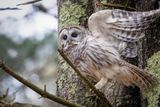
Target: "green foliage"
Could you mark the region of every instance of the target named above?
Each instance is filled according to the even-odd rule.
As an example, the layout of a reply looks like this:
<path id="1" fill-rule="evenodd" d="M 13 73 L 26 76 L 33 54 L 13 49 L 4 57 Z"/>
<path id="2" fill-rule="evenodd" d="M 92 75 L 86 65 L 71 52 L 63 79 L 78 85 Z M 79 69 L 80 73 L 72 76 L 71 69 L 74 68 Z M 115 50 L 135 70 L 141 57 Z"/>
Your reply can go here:
<path id="1" fill-rule="evenodd" d="M 160 78 L 160 51 L 156 53 L 150 58 L 149 58 L 148 62 L 147 71 L 156 76 L 159 78 Z M 150 90 L 145 93 L 145 97 L 146 96 L 148 100 L 148 105 L 149 103 L 148 107 L 159 107 L 158 104 L 160 97 L 160 85 L 157 86 Z"/>

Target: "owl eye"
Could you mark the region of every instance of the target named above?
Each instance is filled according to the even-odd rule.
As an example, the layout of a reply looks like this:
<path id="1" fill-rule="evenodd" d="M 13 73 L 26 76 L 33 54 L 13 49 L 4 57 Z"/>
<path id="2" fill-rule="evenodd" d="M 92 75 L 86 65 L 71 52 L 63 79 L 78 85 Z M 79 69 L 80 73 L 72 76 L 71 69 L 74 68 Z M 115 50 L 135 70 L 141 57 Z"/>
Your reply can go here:
<path id="1" fill-rule="evenodd" d="M 67 40 L 67 35 L 63 35 L 63 40 Z"/>
<path id="2" fill-rule="evenodd" d="M 77 38 L 78 34 L 74 32 L 74 33 L 71 34 L 71 36 L 75 38 L 76 36 Z"/>

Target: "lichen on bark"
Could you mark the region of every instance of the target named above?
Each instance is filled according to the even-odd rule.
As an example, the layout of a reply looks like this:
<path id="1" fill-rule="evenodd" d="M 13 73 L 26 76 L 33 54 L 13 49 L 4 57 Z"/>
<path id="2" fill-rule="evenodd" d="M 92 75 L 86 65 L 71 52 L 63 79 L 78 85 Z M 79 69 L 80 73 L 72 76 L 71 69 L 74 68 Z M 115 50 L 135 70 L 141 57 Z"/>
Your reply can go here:
<path id="1" fill-rule="evenodd" d="M 69 65 L 64 61 L 60 55 L 59 56 L 58 70 L 57 85 L 57 95 L 72 102 L 77 103 L 86 107 L 94 107 L 96 104 L 95 99 L 98 97 L 95 97 L 95 96 L 89 88 L 79 77 Z M 58 5 L 60 6 L 59 11 L 59 28 L 69 25 L 80 25 L 85 26 L 88 16 L 88 14 L 86 14 L 88 6 L 88 0 L 61 0 L 57 2 L 61 3 Z M 60 104 L 59 106 L 61 106 Z"/>
<path id="2" fill-rule="evenodd" d="M 159 84 L 156 86 L 144 93 L 144 95 L 147 99 L 148 103 L 148 107 L 160 107 L 160 84 Z M 152 74 L 158 77 L 159 79 L 160 77 L 160 51 L 156 53 L 151 57 L 149 58 L 147 62 L 148 62 L 147 65 L 147 66 L 146 70 Z"/>
<path id="3" fill-rule="evenodd" d="M 59 63 L 58 68 L 59 66 L 57 83 L 58 85 L 57 90 L 57 94 L 62 97 L 76 103 L 83 105 L 87 107 L 101 107 L 106 105 L 102 105 L 100 101 L 98 104 L 96 98 L 88 88 L 74 72 L 64 61 L 65 60 L 60 60 Z M 59 27 L 61 27 L 70 24 L 74 24 L 78 25 L 87 26 L 87 18 L 94 12 L 92 11 L 97 10 L 96 4 L 93 9 L 92 6 L 98 0 L 59 0 L 60 4 L 59 13 Z M 108 83 L 106 87 L 104 87 L 104 91 L 102 90 L 105 94 L 108 99 L 112 102 L 113 106 L 118 107 L 147 107 L 140 104 L 142 103 L 141 99 L 141 95 L 140 92 L 138 88 L 126 87 L 123 86 L 114 82 L 112 83 Z M 146 61 L 150 55 L 160 49 L 160 42 L 156 42 L 156 40 L 159 40 L 158 32 L 159 27 L 157 26 L 156 28 L 152 26 L 150 29 L 152 30 L 147 30 L 146 36 L 142 41 L 138 47 L 139 47 L 138 59 L 133 60 L 127 59 L 130 63 L 138 65 L 141 67 L 145 66 Z M 143 11 L 153 9 L 155 8 L 151 0 L 100 0 L 104 3 L 109 3 L 125 5 L 128 1 L 128 6 L 134 7 L 138 10 Z M 153 25 L 156 23 L 152 24 Z M 151 36 L 148 35 L 153 35 Z"/>
<path id="4" fill-rule="evenodd" d="M 80 21 L 81 18 L 86 18 L 82 20 L 86 20 L 87 18 L 85 13 L 86 9 L 86 6 L 87 0 L 80 1 L 82 2 L 80 3 L 74 3 L 68 0 L 66 0 L 63 4 L 61 8 L 60 7 L 59 16 L 59 26 L 62 27 L 66 25 L 80 25 L 81 22 Z"/>

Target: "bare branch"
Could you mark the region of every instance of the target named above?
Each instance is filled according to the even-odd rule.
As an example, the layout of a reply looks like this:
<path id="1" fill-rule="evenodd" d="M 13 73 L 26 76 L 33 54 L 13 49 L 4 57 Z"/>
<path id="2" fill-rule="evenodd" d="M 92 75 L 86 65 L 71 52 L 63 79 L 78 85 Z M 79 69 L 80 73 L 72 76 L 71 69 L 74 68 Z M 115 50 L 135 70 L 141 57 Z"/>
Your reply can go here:
<path id="1" fill-rule="evenodd" d="M 72 103 L 59 97 L 53 95 L 47 92 L 46 93 L 46 89 L 44 90 L 41 89 L 35 85 L 25 79 L 20 76 L 10 68 L 3 63 L 5 62 L 0 61 L 0 68 L 7 73 L 22 83 L 34 91 L 39 94 L 43 97 L 47 98 L 51 100 L 66 106 L 73 107 L 83 107 L 77 104 Z"/>
<path id="2" fill-rule="evenodd" d="M 15 8 L 17 7 L 11 8 L 12 7 L 8 7 L 4 8 L 0 8 L 0 11 L 9 10 L 22 10 L 19 8 Z"/>
<path id="3" fill-rule="evenodd" d="M 24 2 L 26 3 L 17 4 L 16 6 L 24 5 L 33 4 L 41 1 L 43 0 L 32 0 L 34 1 Z"/>
<path id="4" fill-rule="evenodd" d="M 108 107 L 113 107 L 109 101 L 108 100 L 103 93 L 96 89 L 94 85 L 91 83 L 90 82 L 87 78 L 84 77 L 81 73 L 72 63 L 62 51 L 58 49 L 58 51 L 60 54 L 64 59 L 74 70 L 80 77 L 83 81 L 84 79 L 84 81 L 94 92 L 106 105 Z"/>

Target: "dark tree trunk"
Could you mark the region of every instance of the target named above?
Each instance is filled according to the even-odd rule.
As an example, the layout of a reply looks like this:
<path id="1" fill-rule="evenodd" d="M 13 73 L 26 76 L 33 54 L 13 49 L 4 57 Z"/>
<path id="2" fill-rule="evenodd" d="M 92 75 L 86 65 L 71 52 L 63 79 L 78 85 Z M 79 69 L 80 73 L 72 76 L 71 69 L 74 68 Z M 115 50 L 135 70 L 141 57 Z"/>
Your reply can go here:
<path id="1" fill-rule="evenodd" d="M 73 70 L 60 58 L 59 59 L 58 69 L 57 88 L 57 95 L 76 103 L 83 105 L 87 107 L 105 107 L 90 90 L 81 80 Z M 81 25 L 87 27 L 87 18 L 95 11 L 106 8 L 106 7 L 97 7 L 96 2 L 98 1 L 96 0 L 58 0 L 59 14 L 59 28 L 66 25 L 71 24 L 76 24 Z M 141 94 L 139 90 L 139 88 L 125 87 L 121 85 L 114 82 L 112 82 L 107 84 L 105 88 L 102 89 L 102 90 L 113 105 L 115 107 L 146 107 L 146 103 L 141 100 Z M 158 23 L 158 19 L 147 31 L 146 29 L 146 36 L 144 39 L 137 43 L 138 45 L 139 50 L 138 57 L 133 59 L 123 58 L 125 59 L 129 62 L 133 64 L 137 65 L 143 69 L 146 65 L 146 61 L 153 53 L 158 51 L 159 49 L 160 51 L 160 41 L 159 43 L 160 37 L 160 33 L 158 32 L 160 29 L 156 23 Z M 131 7 L 135 8 L 137 11 L 141 11 L 150 10 L 157 8 L 157 3 L 150 0 L 105 0 L 109 2 L 105 3 L 120 4 L 125 6 L 126 4 Z M 104 0 L 102 1 L 104 2 L 106 1 Z"/>
<path id="2" fill-rule="evenodd" d="M 111 83 L 108 85 L 106 85 L 105 89 L 104 87 L 104 92 L 106 95 L 110 100 L 114 106 L 119 107 L 137 107 L 146 106 L 146 104 L 141 96 L 140 90 L 136 87 L 135 88 L 131 87 L 125 87 L 116 83 Z M 138 44 L 138 57 L 131 59 L 133 58 L 123 58 L 126 60 L 131 63 L 140 67 L 143 68 L 146 66 L 146 60 L 155 52 L 159 50 L 160 50 L 160 43 L 157 43 L 157 42 L 160 38 L 157 34 L 159 32 L 154 32 L 155 29 L 158 29 L 158 27 L 152 26 L 152 28 L 146 30 L 146 38 L 145 38 L 136 44 Z M 116 4 L 120 4 L 125 6 L 126 5 L 134 8 L 138 11 L 143 11 L 155 9 L 157 8 L 157 3 L 150 0 L 113 0 L 109 0 L 109 1 L 105 3 Z M 115 7 L 107 7 L 110 8 L 117 8 Z M 152 33 L 152 37 L 150 36 Z M 156 23 L 153 24 L 151 25 L 156 25 L 154 24 Z M 121 9 L 123 9 L 122 7 Z M 156 42 L 155 40 L 156 38 Z M 104 3 L 104 0 L 103 1 Z M 154 47 L 155 46 L 157 47 Z"/>

